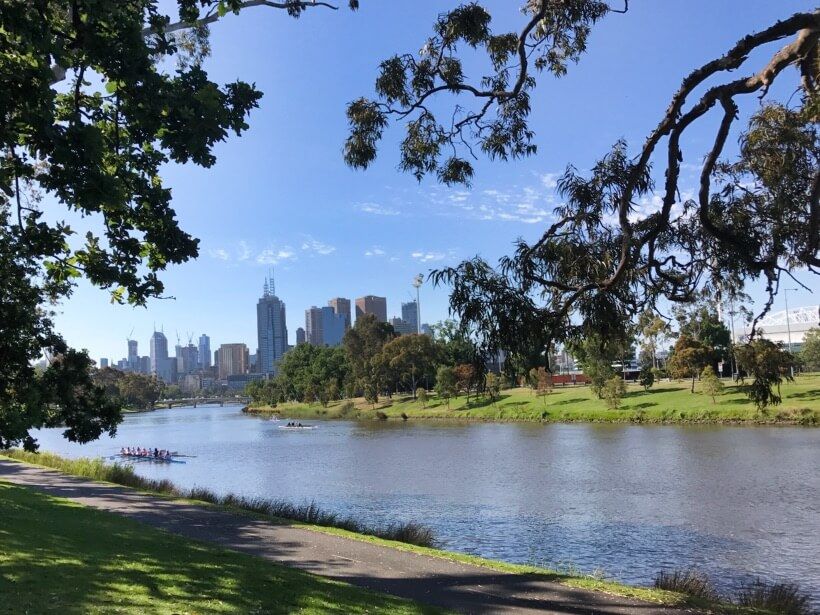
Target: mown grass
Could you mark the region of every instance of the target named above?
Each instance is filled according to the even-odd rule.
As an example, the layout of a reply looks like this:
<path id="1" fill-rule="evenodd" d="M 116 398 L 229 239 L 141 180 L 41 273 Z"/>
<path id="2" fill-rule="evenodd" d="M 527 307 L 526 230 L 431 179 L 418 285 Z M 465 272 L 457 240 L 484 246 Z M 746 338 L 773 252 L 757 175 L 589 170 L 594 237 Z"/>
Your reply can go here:
<path id="1" fill-rule="evenodd" d="M 370 526 L 350 517 L 345 517 L 322 509 L 312 502 L 296 504 L 282 500 L 273 500 L 262 498 L 252 498 L 231 494 L 220 496 L 205 488 L 184 489 L 167 480 L 153 480 L 137 475 L 130 466 L 114 463 L 106 463 L 100 459 L 68 459 L 47 452 L 33 453 L 12 449 L 1 453 L 10 458 L 51 468 L 70 474 L 95 480 L 113 483 L 145 491 L 184 499 L 195 500 L 260 514 L 277 521 L 293 521 L 317 526 L 334 527 L 358 534 L 372 535 L 386 540 L 405 542 L 422 546 L 432 546 L 436 543 L 433 533 L 429 528 L 416 523 L 395 523 L 382 526 Z"/>
<path id="2" fill-rule="evenodd" d="M 59 613 L 64 614 L 233 613 L 357 613 L 412 614 L 441 612 L 435 609 L 317 576 L 258 558 L 179 537 L 107 512 L 81 506 L 68 500 L 49 496 L 28 489 L 0 482 L 0 613 Z"/>
<path id="3" fill-rule="evenodd" d="M 236 507 L 235 502 L 249 502 L 249 500 L 232 496 L 217 499 L 207 490 L 179 490 L 167 481 L 148 481 L 130 472 L 122 473 L 122 466 L 118 466 L 117 473 L 109 473 L 104 467 L 115 467 L 98 460 L 71 460 L 49 453 L 28 453 L 17 450 L 0 451 L 0 456 L 23 462 L 61 470 L 66 473 L 107 482 L 116 482 L 110 479 L 124 476 L 135 476 L 138 480 L 131 484 L 117 483 L 155 494 L 176 497 L 175 493 L 185 494 L 185 499 L 203 505 L 217 504 L 242 513 L 262 516 L 274 522 L 291 522 L 298 527 L 370 543 L 399 550 L 495 570 L 503 573 L 531 575 L 580 589 L 599 592 L 671 606 L 694 607 L 710 612 L 740 615 L 775 615 L 777 611 L 710 600 L 679 590 L 675 591 L 659 587 L 645 587 L 631 586 L 596 575 L 584 574 L 574 570 L 552 570 L 534 566 L 516 564 L 414 544 L 397 538 L 389 539 L 372 534 L 365 534 L 340 527 L 289 521 L 278 517 L 272 517 L 267 513 L 254 511 L 252 506 Z M 151 489 L 151 485 L 171 486 L 177 491 Z M 200 499 L 196 496 L 203 496 L 210 499 Z"/>
<path id="4" fill-rule="evenodd" d="M 695 393 L 690 393 L 690 382 L 659 382 L 648 391 L 631 383 L 619 409 L 610 409 L 585 386 L 556 387 L 546 398 L 538 398 L 530 389 L 516 388 L 502 391 L 501 398 L 494 403 L 485 397 L 471 396 L 469 405 L 465 396 L 453 398 L 448 403 L 433 396 L 426 406 L 408 396 L 395 396 L 391 399 L 383 398 L 375 407 L 360 398 L 333 402 L 324 408 L 320 404 L 288 403 L 275 407 L 252 405 L 246 409 L 249 413 L 276 414 L 296 418 L 395 419 L 430 419 L 496 421 L 581 422 L 665 424 L 782 424 L 820 426 L 820 374 L 798 375 L 793 383 L 784 383 L 781 390 L 784 402 L 761 413 L 750 402 L 739 385 L 726 382 L 724 393 L 717 397 L 717 403 L 700 391 L 700 383 L 696 383 Z"/>

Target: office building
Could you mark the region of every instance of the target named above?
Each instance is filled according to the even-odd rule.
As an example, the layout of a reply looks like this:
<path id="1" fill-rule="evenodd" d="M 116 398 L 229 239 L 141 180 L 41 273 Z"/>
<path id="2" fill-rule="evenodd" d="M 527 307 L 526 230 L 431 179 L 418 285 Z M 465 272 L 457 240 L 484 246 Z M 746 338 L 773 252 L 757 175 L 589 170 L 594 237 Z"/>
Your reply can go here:
<path id="1" fill-rule="evenodd" d="M 324 346 L 322 324 L 323 324 L 322 309 L 313 306 L 305 311 L 305 326 L 306 342 L 316 346 Z"/>
<path id="2" fill-rule="evenodd" d="M 99 365 L 101 370 L 102 369 L 107 368 L 109 365 L 109 359 L 107 358 L 101 358 L 100 361 Z"/>
<path id="3" fill-rule="evenodd" d="M 329 300 L 328 305 L 333 309 L 336 314 L 344 316 L 345 320 L 345 331 L 350 328 L 351 328 L 352 324 L 351 301 L 345 298 L 338 297 Z"/>
<path id="4" fill-rule="evenodd" d="M 369 295 L 363 297 L 357 298 L 355 302 L 356 308 L 356 316 L 357 320 L 362 316 L 366 314 L 374 314 L 379 322 L 387 322 L 387 315 L 386 298 Z"/>
<path id="5" fill-rule="evenodd" d="M 139 371 L 139 363 L 138 344 L 137 340 L 132 340 L 127 340 L 128 351 L 127 358 L 128 368 L 133 371 Z"/>
<path id="6" fill-rule="evenodd" d="M 247 346 L 243 343 L 233 343 L 231 344 L 222 344 L 218 351 L 218 375 L 220 380 L 225 380 L 229 376 L 240 375 L 248 372 L 249 360 L 249 352 Z"/>
<path id="7" fill-rule="evenodd" d="M 415 334 L 417 330 L 409 323 L 403 319 L 395 317 L 390 320 L 390 323 L 396 333 L 400 335 Z"/>
<path id="8" fill-rule="evenodd" d="M 430 337 L 434 337 L 434 333 L 432 328 L 429 324 L 425 323 L 421 323 L 421 333 Z"/>
<path id="9" fill-rule="evenodd" d="M 265 374 L 274 373 L 277 365 L 287 350 L 288 340 L 285 304 L 275 294 L 274 280 L 272 275 L 270 279 L 266 279 L 263 288 L 263 295 L 259 300 L 257 306 L 258 362 L 258 372 Z"/>
<path id="10" fill-rule="evenodd" d="M 296 328 L 296 346 L 306 343 L 306 331 L 301 327 Z"/>
<path id="11" fill-rule="evenodd" d="M 339 346 L 342 342 L 342 340 L 347 329 L 345 316 L 336 312 L 332 306 L 321 307 L 322 329 L 322 341 L 325 346 Z"/>
<path id="12" fill-rule="evenodd" d="M 191 343 L 186 346 L 176 346 L 176 352 L 177 370 L 178 376 L 183 376 L 192 373 L 198 369 L 198 347 Z"/>
<path id="13" fill-rule="evenodd" d="M 200 369 L 207 370 L 211 365 L 211 360 L 210 339 L 208 335 L 203 334 L 199 337 L 198 344 L 198 351 L 199 367 Z"/>
<path id="14" fill-rule="evenodd" d="M 168 351 L 168 344 L 166 336 L 162 332 L 154 331 L 150 341 L 150 372 L 167 384 L 176 382 L 176 360 L 169 358 Z"/>
<path id="15" fill-rule="evenodd" d="M 416 301 L 406 302 L 401 304 L 402 319 L 410 325 L 413 333 L 419 333 L 418 305 Z"/>
<path id="16" fill-rule="evenodd" d="M 141 356 L 140 359 L 140 364 L 139 373 L 147 375 L 151 373 L 150 360 L 150 356 Z"/>

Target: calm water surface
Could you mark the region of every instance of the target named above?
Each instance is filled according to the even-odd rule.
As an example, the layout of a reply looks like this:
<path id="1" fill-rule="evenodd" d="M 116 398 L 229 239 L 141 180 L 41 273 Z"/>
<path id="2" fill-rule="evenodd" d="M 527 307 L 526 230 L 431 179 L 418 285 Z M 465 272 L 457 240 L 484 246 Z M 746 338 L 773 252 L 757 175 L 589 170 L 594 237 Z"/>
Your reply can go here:
<path id="1" fill-rule="evenodd" d="M 196 456 L 185 464 L 136 464 L 136 471 L 144 476 L 170 479 L 183 487 L 204 486 L 218 492 L 301 501 L 314 500 L 324 508 L 375 523 L 414 519 L 432 527 L 444 548 L 515 562 L 597 571 L 629 583 L 650 584 L 658 570 L 695 566 L 708 572 L 728 589 L 754 577 L 797 582 L 820 602 L 820 430 L 795 428 L 679 427 L 568 425 L 399 423 L 326 421 L 317 430 L 298 432 L 277 429 L 281 423 L 241 414 L 239 407 L 204 406 L 127 415 L 116 436 L 81 446 L 65 442 L 57 429 L 38 433 L 42 449 L 72 456 L 110 455 L 127 445 L 168 448 Z"/>

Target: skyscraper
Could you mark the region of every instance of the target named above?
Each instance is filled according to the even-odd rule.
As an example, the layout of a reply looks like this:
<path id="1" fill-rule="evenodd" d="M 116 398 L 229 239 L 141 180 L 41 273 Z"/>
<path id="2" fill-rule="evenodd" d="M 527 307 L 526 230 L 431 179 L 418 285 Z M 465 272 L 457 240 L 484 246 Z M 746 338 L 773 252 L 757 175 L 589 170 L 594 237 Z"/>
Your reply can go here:
<path id="1" fill-rule="evenodd" d="M 416 301 L 406 302 L 401 304 L 402 318 L 410 327 L 412 333 L 418 333 L 419 331 L 418 324 L 419 326 L 418 317 L 418 305 Z"/>
<path id="2" fill-rule="evenodd" d="M 220 379 L 223 380 L 230 376 L 243 374 L 247 373 L 249 364 L 249 352 L 247 346 L 243 343 L 233 343 L 231 344 L 222 344 L 218 351 L 218 374 Z"/>
<path id="3" fill-rule="evenodd" d="M 137 340 L 132 340 L 127 340 L 128 349 L 127 360 L 129 369 L 133 371 L 139 371 L 139 361 L 138 344 Z"/>
<path id="4" fill-rule="evenodd" d="M 266 280 L 263 287 L 263 294 L 257 305 L 258 365 L 259 372 L 265 374 L 274 373 L 277 365 L 288 348 L 288 341 L 285 304 L 275 294 L 275 288 L 273 276 Z"/>
<path id="5" fill-rule="evenodd" d="M 322 309 L 313 306 L 305 311 L 305 325 L 306 341 L 312 345 L 317 346 L 324 346 Z"/>
<path id="6" fill-rule="evenodd" d="M 347 329 L 345 316 L 336 312 L 334 308 L 327 306 L 321 308 L 322 326 L 322 341 L 325 346 L 339 346 L 342 342 L 345 332 Z"/>
<path id="7" fill-rule="evenodd" d="M 363 314 L 374 314 L 379 322 L 387 322 L 387 313 L 386 298 L 369 295 L 363 297 L 357 298 L 355 302 L 356 306 L 356 315 L 357 321 Z"/>
<path id="8" fill-rule="evenodd" d="M 345 318 L 345 331 L 352 326 L 351 301 L 345 298 L 337 297 L 329 300 L 328 305 L 333 309 L 336 314 L 341 315 Z"/>
<path id="9" fill-rule="evenodd" d="M 203 334 L 199 337 L 198 348 L 198 353 L 199 367 L 202 369 L 208 369 L 211 365 L 211 360 L 210 339 L 208 335 Z"/>
<path id="10" fill-rule="evenodd" d="M 108 368 L 109 364 L 109 359 L 107 358 L 101 358 L 100 361 L 100 369 Z"/>
<path id="11" fill-rule="evenodd" d="M 160 331 L 154 331 L 150 341 L 151 373 L 160 379 L 167 383 L 175 383 L 176 361 L 169 359 L 167 337 Z"/>
<path id="12" fill-rule="evenodd" d="M 296 328 L 296 345 L 300 345 L 306 343 L 306 331 L 301 327 Z"/>
<path id="13" fill-rule="evenodd" d="M 182 376 L 196 371 L 198 364 L 198 347 L 190 343 L 186 346 L 177 345 L 176 348 L 177 375 Z"/>

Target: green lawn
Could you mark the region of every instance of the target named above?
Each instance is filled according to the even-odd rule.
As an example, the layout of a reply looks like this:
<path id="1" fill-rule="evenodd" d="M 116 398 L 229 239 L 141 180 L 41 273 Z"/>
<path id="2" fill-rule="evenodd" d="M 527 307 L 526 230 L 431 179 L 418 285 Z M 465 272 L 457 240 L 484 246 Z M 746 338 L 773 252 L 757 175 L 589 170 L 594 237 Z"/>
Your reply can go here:
<path id="1" fill-rule="evenodd" d="M 176 614 L 213 613 L 383 613 L 412 614 L 439 611 L 274 564 L 265 560 L 177 537 L 121 517 L 5 483 L 0 484 L 0 613 L 172 613 Z"/>
<path id="2" fill-rule="evenodd" d="M 501 399 L 493 404 L 485 397 L 471 397 L 469 407 L 465 396 L 451 399 L 449 404 L 434 397 L 424 406 L 408 397 L 382 398 L 375 408 L 362 399 L 353 400 L 353 409 L 345 401 L 333 402 L 326 409 L 318 404 L 282 404 L 275 408 L 261 406 L 248 408 L 252 412 L 276 412 L 288 417 L 309 418 L 376 418 L 379 411 L 389 418 L 402 418 L 402 412 L 410 419 L 460 419 L 502 421 L 678 423 L 727 423 L 820 425 L 820 374 L 798 375 L 794 382 L 782 385 L 783 403 L 762 413 L 749 401 L 739 386 L 724 380 L 726 388 L 714 404 L 711 398 L 700 392 L 700 383 L 696 383 L 695 393 L 690 393 L 690 382 L 659 382 L 647 392 L 637 385 L 630 385 L 620 408 L 612 411 L 585 386 L 557 388 L 545 398 L 536 397 L 530 389 L 519 388 L 502 391 Z"/>

